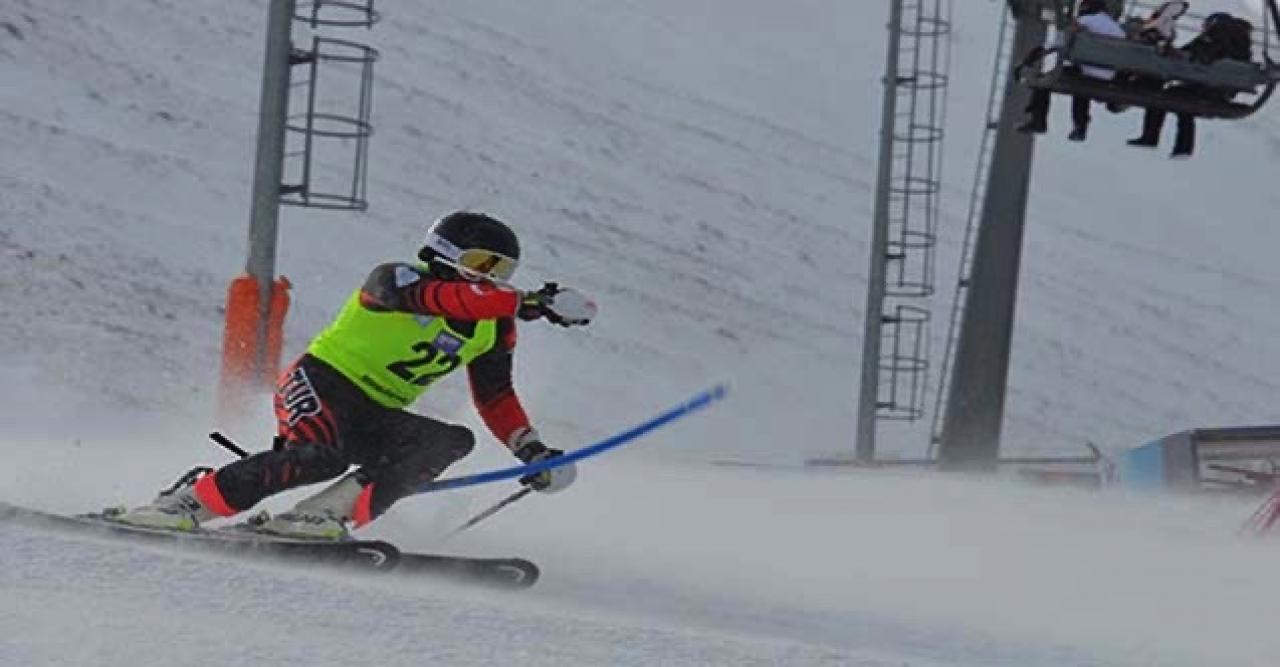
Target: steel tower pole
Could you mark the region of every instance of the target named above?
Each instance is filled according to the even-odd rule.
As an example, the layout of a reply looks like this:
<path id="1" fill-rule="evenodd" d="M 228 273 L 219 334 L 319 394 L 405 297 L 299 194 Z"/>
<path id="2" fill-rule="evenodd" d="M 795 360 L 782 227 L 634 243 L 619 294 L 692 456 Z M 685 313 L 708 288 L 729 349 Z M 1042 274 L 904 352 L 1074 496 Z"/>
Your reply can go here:
<path id="1" fill-rule="evenodd" d="M 290 80 L 291 28 L 297 0 L 271 0 L 262 81 L 254 179 L 246 272 L 256 279 L 260 292 L 258 304 L 260 313 L 257 346 L 258 353 L 255 372 L 261 373 L 265 365 L 267 329 L 275 271 L 278 237 L 278 227 Z"/>
<path id="2" fill-rule="evenodd" d="M 883 102 L 879 160 L 868 273 L 856 446 L 856 460 L 861 463 L 871 463 L 875 457 L 875 447 L 883 316 L 885 292 L 886 255 L 889 221 L 889 201 L 892 173 L 895 118 L 897 103 L 898 75 L 904 0 L 890 0 L 887 53 L 883 81 Z"/>
<path id="3" fill-rule="evenodd" d="M 946 470 L 993 470 L 998 458 L 1007 384 L 1022 245 L 1034 151 L 1034 136 L 1016 131 L 1028 100 L 1028 90 L 1010 78 L 1005 94 L 993 154 L 991 170 L 986 189 L 949 392 L 943 431 L 939 446 L 939 464 Z M 1018 11 L 1011 55 L 1015 62 L 1032 49 L 1044 43 L 1047 27 L 1033 11 Z"/>

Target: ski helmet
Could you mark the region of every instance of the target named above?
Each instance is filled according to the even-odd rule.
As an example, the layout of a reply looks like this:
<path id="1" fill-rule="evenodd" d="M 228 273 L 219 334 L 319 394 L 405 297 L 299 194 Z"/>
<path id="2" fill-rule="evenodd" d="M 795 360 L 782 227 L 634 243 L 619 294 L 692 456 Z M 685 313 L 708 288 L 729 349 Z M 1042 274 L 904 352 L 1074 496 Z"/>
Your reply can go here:
<path id="1" fill-rule="evenodd" d="M 475 279 L 485 278 L 505 282 L 511 278 L 519 261 L 520 253 L 518 240 L 514 232 L 503 222 L 486 214 L 468 211 L 456 211 L 438 219 L 429 227 L 424 244 L 418 252 L 418 257 L 429 265 L 437 276 L 450 279 L 460 277 Z"/>
<path id="2" fill-rule="evenodd" d="M 1081 16 L 1100 13 L 1104 13 L 1108 11 L 1108 6 L 1106 0 L 1081 0 L 1077 14 Z"/>
<path id="3" fill-rule="evenodd" d="M 1224 12 L 1216 12 L 1209 15 L 1204 19 L 1202 27 L 1204 32 L 1212 32 L 1220 30 L 1230 24 L 1233 19 L 1231 14 Z"/>

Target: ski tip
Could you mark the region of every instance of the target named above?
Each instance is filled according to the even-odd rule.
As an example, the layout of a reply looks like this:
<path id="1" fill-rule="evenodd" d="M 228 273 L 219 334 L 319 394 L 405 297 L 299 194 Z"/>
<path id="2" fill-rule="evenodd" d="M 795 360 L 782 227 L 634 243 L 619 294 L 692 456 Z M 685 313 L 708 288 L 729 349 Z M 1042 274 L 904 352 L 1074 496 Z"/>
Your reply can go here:
<path id="1" fill-rule="evenodd" d="M 399 573 L 435 576 L 461 583 L 498 589 L 517 590 L 531 588 L 539 579 L 542 573 L 537 565 L 525 558 L 481 558 L 405 552 L 401 552 L 399 561 L 395 569 Z"/>
<path id="2" fill-rule="evenodd" d="M 513 562 L 508 566 L 511 571 L 513 576 L 510 584 L 512 588 L 524 589 L 532 587 L 539 579 L 541 575 L 540 568 L 532 562 L 524 559 L 513 559 Z M 515 576 L 515 571 L 519 571 L 519 576 Z"/>

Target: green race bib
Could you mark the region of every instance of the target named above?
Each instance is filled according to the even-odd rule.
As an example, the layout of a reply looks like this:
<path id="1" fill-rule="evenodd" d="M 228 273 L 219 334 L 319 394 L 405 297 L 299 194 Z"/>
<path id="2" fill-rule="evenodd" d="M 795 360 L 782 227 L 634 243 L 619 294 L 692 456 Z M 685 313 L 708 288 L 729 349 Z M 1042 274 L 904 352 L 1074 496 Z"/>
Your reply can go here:
<path id="1" fill-rule="evenodd" d="M 360 304 L 360 293 L 358 289 L 347 301 L 335 319 L 309 345 L 307 352 L 330 365 L 365 390 L 366 394 L 381 405 L 397 409 L 409 406 L 436 381 L 491 349 L 496 342 L 497 320 L 475 321 L 473 331 L 467 332 L 464 326 L 451 327 L 444 318 L 400 312 L 381 312 L 369 310 Z"/>

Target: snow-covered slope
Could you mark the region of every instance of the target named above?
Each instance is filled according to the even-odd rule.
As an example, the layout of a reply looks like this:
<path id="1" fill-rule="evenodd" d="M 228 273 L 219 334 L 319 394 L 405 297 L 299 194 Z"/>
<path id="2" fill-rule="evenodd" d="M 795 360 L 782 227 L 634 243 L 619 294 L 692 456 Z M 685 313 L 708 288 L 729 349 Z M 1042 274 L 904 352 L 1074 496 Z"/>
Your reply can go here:
<path id="1" fill-rule="evenodd" d="M 730 381 L 734 398 L 712 413 L 592 466 L 571 495 L 531 500 L 447 549 L 527 552 L 549 568 L 543 597 L 496 600 L 455 591 L 341 581 L 0 529 L 0 662 L 15 664 L 121 663 L 149 651 L 143 664 L 171 664 L 178 643 L 221 644 L 206 661 L 303 659 L 333 665 L 371 650 L 386 663 L 687 664 L 1203 664 L 1213 655 L 1235 664 L 1261 664 L 1275 649 L 1258 623 L 1275 591 L 1253 577 L 1272 550 L 1220 542 L 1245 508 L 1233 502 L 1201 507 L 934 482 L 711 468 L 700 462 L 725 456 L 782 463 L 850 447 L 878 117 L 884 2 L 492 0 L 381 4 L 387 19 L 362 37 L 380 46 L 368 214 L 284 211 L 281 268 L 296 286 L 286 345 L 296 353 L 375 262 L 410 256 L 432 217 L 460 206 L 489 210 L 515 223 L 527 249 L 521 281 L 563 280 L 598 295 L 602 317 L 582 332 L 524 326 L 517 370 L 522 396 L 550 441 L 570 447 L 635 421 L 713 381 Z M 110 501 L 137 501 L 193 463 L 219 456 L 199 442 L 209 423 L 226 282 L 243 264 L 265 2 L 200 0 L 86 4 L 67 0 L 12 0 L 0 8 L 0 356 L 3 372 L 0 495 L 67 512 Z M 1066 110 L 1059 104 L 1039 148 L 1006 432 L 1010 449 L 1060 449 L 1090 439 L 1118 447 L 1191 426 L 1272 421 L 1280 360 L 1274 218 L 1280 122 L 1271 110 L 1243 123 L 1204 125 L 1198 159 L 1180 163 L 1122 147 L 1140 119 L 1099 113 L 1087 145 L 1062 142 Z M 1000 2 L 959 2 L 947 169 L 953 184 L 969 183 Z M 409 547 L 437 548 L 433 536 L 492 498 L 485 491 L 406 502 L 376 528 Z M 423 409 L 476 425 L 461 381 L 434 389 Z M 968 188 L 948 188 L 943 276 L 948 281 Z M 887 432 L 890 447 L 917 454 L 921 435 Z M 467 470 L 504 462 L 491 447 L 466 462 Z M 274 618 L 287 618 L 289 641 L 275 642 Z M 84 653 L 63 643 L 83 627 Z"/>
<path id="2" fill-rule="evenodd" d="M 458 495 L 406 501 L 372 529 L 407 548 L 528 556 L 543 565 L 544 579 L 528 593 L 502 595 L 459 589 L 429 580 L 375 579 L 39 533 L 7 524 L 0 527 L 0 663 L 19 665 L 169 665 L 181 656 L 195 665 L 300 663 L 340 666 L 353 662 L 393 665 L 713 665 L 992 666 L 1271 665 L 1280 643 L 1271 627 L 1277 545 L 1237 542 L 1232 531 L 1244 507 L 1237 502 L 1110 496 L 968 483 L 958 479 L 613 462 L 594 467 L 572 494 L 526 501 L 450 542 L 439 537 L 477 507 Z M 5 474 L 2 488 L 59 508 L 83 507 L 86 501 L 48 500 L 49 492 Z M 77 465 L 99 464 L 110 455 L 91 453 L 46 462 L 43 467 L 74 479 Z"/>

